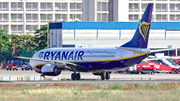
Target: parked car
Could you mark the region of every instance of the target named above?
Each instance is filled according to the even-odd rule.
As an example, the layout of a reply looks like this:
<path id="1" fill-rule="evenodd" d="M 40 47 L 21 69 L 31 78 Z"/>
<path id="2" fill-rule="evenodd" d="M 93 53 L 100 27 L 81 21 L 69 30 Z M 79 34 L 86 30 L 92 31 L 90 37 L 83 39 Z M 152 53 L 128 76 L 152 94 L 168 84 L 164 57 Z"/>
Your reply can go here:
<path id="1" fill-rule="evenodd" d="M 22 71 L 25 70 L 33 70 L 33 68 L 28 64 L 24 64 L 22 68 L 21 67 Z"/>
<path id="2" fill-rule="evenodd" d="M 147 73 L 150 74 L 154 74 L 156 70 L 157 69 L 153 67 L 155 66 L 148 61 L 143 60 L 142 62 L 133 66 L 129 68 L 128 72 L 132 74 L 143 74 Z"/>
<path id="3" fill-rule="evenodd" d="M 180 65 L 180 58 L 175 57 L 173 60 L 179 65 Z"/>
<path id="4" fill-rule="evenodd" d="M 22 60 L 9 60 L 7 64 L 7 65 L 6 69 L 9 70 L 17 70 L 24 67 L 22 66 L 26 63 Z"/>
<path id="5" fill-rule="evenodd" d="M 179 66 L 172 60 L 174 59 L 160 59 L 158 60 L 152 60 L 150 61 L 152 65 L 153 64 L 155 66 L 156 70 L 156 72 L 163 72 L 174 73 L 178 73 L 179 71 Z"/>

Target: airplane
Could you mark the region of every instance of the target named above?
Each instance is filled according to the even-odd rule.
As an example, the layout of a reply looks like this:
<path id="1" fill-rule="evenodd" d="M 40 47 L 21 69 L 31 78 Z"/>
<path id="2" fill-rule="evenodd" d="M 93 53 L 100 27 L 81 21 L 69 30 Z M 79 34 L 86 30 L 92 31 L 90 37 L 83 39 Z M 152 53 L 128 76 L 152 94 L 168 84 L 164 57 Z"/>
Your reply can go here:
<path id="1" fill-rule="evenodd" d="M 139 63 L 144 59 L 152 52 L 162 51 L 173 50 L 171 49 L 155 50 L 151 50 L 147 48 L 148 44 L 149 34 L 153 8 L 153 3 L 149 3 L 144 13 L 140 22 L 132 39 L 128 42 L 119 47 L 105 48 L 50 48 L 41 50 L 33 54 L 32 58 L 27 57 L 23 57 L 17 56 L 16 51 L 16 44 L 14 45 L 13 56 L 17 58 L 26 59 L 30 59 L 30 64 L 34 69 L 36 72 L 41 74 L 41 76 L 56 76 L 61 74 L 61 71 L 66 70 L 72 71 L 71 78 L 73 80 L 80 80 L 81 77 L 80 72 L 91 72 L 95 75 L 100 75 L 102 80 L 108 80 L 110 79 L 110 75 L 112 71 L 116 71 L 127 68 L 134 65 Z"/>

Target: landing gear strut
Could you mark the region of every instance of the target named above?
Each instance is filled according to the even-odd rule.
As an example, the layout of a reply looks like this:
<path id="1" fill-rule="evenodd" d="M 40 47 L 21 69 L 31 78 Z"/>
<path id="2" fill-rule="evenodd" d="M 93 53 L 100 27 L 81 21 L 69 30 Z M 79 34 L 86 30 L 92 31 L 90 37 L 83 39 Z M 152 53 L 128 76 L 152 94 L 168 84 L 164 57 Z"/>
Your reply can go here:
<path id="1" fill-rule="evenodd" d="M 71 79 L 74 80 L 80 80 L 81 76 L 80 77 L 80 73 L 77 73 L 75 72 L 71 74 Z"/>
<path id="2" fill-rule="evenodd" d="M 110 73 L 108 72 L 103 72 L 105 73 L 101 73 L 101 80 L 106 80 L 104 79 L 109 80 L 110 78 Z"/>
<path id="3" fill-rule="evenodd" d="M 45 78 L 45 75 L 42 74 L 39 76 Z"/>

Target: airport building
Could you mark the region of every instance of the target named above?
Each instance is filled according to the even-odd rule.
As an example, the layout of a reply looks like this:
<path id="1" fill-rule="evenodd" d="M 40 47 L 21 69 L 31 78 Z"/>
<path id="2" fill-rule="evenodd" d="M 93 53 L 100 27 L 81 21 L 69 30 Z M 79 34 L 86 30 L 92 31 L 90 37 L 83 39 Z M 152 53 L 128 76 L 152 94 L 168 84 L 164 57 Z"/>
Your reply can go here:
<path id="1" fill-rule="evenodd" d="M 152 20 L 155 21 L 172 22 L 176 21 L 180 21 L 180 0 L 122 0 L 68 0 L 9 0 L 3 1 L 5 0 L 0 0 L 0 28 L 8 30 L 8 33 L 25 33 L 29 33 L 30 34 L 35 32 L 35 29 L 39 29 L 42 25 L 46 24 L 51 21 L 58 21 L 56 22 L 63 21 L 72 22 L 76 21 L 91 22 L 118 22 L 131 21 L 129 22 L 136 21 L 134 22 L 139 21 L 146 7 L 147 3 L 154 3 L 153 14 Z"/>
<path id="2" fill-rule="evenodd" d="M 169 21 L 173 22 L 176 21 L 180 21 L 180 0 L 83 0 L 83 21 L 87 21 L 108 22 L 114 21 L 112 22 L 129 21 L 139 21 L 147 5 L 147 3 L 154 3 L 153 13 L 152 18 L 153 21 L 161 21 L 165 22 Z"/>
<path id="3" fill-rule="evenodd" d="M 63 21 L 82 21 L 82 0 L 0 0 L 0 29 L 4 29 L 8 30 L 8 33 L 19 33 L 17 34 L 23 33 L 27 34 L 28 33 L 30 34 L 35 32 L 35 29 L 39 29 L 41 26 L 46 24 L 51 21 L 58 21 L 56 22 Z"/>

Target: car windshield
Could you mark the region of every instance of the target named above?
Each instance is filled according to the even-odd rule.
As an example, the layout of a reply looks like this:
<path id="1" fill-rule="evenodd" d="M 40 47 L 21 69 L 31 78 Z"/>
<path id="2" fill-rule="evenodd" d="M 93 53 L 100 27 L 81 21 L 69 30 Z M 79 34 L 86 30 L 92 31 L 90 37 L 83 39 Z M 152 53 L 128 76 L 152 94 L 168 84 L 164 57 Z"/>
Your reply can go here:
<path id="1" fill-rule="evenodd" d="M 166 59 L 173 65 L 179 65 L 172 59 Z"/>
<path id="2" fill-rule="evenodd" d="M 7 64 L 20 64 L 21 65 L 25 63 L 21 60 L 12 60 L 7 62 L 9 63 Z"/>
<path id="3" fill-rule="evenodd" d="M 0 63 L 5 65 L 7 63 L 5 62 Z"/>
<path id="4" fill-rule="evenodd" d="M 141 64 L 149 63 L 147 61 L 141 61 Z"/>
<path id="5" fill-rule="evenodd" d="M 13 60 L 12 63 L 15 64 L 19 64 L 19 60 Z"/>

